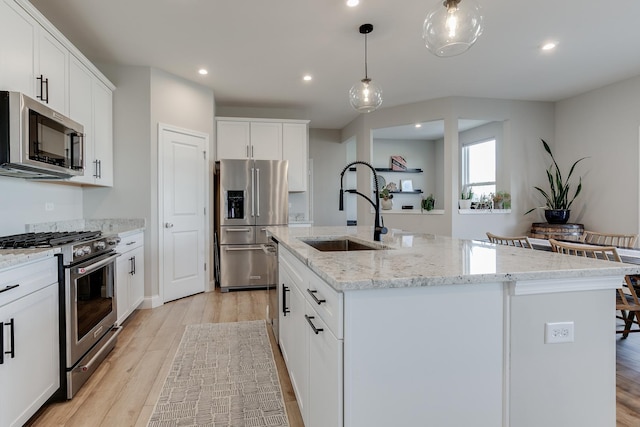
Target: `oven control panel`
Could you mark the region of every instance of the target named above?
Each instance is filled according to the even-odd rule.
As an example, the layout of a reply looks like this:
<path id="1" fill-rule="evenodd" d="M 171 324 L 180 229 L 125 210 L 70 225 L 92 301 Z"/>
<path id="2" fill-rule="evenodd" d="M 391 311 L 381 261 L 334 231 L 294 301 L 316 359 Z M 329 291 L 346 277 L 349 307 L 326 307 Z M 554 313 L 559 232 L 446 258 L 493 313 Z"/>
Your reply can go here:
<path id="1" fill-rule="evenodd" d="M 89 241 L 81 242 L 74 244 L 71 251 L 74 263 L 97 256 L 103 253 L 113 250 L 111 241 L 113 237 L 107 238 L 103 237 Z M 120 238 L 114 238 L 118 240 Z"/>

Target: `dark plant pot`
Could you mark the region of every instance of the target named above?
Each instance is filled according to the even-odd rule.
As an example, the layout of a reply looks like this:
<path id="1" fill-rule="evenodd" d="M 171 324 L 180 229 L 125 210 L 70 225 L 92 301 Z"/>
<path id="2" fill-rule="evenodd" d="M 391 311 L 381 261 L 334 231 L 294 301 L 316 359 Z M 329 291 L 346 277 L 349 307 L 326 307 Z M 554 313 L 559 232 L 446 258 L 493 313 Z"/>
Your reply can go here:
<path id="1" fill-rule="evenodd" d="M 565 224 L 568 222 L 570 215 L 570 210 L 558 209 L 552 210 L 545 210 L 545 218 L 549 224 Z"/>

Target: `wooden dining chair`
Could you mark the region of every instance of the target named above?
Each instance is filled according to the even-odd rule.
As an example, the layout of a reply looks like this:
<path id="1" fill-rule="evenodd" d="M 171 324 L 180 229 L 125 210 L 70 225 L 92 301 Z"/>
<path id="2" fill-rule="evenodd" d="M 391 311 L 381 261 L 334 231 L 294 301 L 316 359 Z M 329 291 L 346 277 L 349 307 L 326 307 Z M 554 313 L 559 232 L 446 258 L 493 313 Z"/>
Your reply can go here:
<path id="1" fill-rule="evenodd" d="M 640 301 L 638 297 L 638 292 L 640 292 L 640 276 L 635 275 L 629 276 L 625 276 L 625 285 L 622 289 L 618 289 L 618 293 L 616 303 L 616 309 L 621 313 L 616 316 L 624 322 L 624 329 L 615 331 L 622 334 L 622 338 L 626 338 L 630 332 L 640 332 Z M 635 324 L 636 328 L 632 328 Z"/>
<path id="2" fill-rule="evenodd" d="M 485 232 L 491 243 L 510 246 L 526 248 L 533 249 L 533 248 L 527 236 L 500 236 L 493 234 L 489 232 Z"/>
<path id="3" fill-rule="evenodd" d="M 630 332 L 640 332 L 640 302 L 637 293 L 640 289 L 640 276 L 625 276 L 625 280 L 622 287 L 617 289 L 616 300 L 616 317 L 624 322 L 624 329 L 616 329 L 616 333 L 622 334 L 622 338 L 626 338 Z M 554 252 L 613 261 L 622 262 L 615 246 L 597 246 L 584 244 L 560 242 L 553 239 L 548 239 Z M 634 330 L 633 325 L 639 326 Z"/>
<path id="4" fill-rule="evenodd" d="M 581 237 L 581 242 L 587 244 L 592 244 L 610 246 L 630 248 L 634 247 L 638 238 L 638 234 L 618 234 L 602 233 L 591 231 L 585 231 Z"/>

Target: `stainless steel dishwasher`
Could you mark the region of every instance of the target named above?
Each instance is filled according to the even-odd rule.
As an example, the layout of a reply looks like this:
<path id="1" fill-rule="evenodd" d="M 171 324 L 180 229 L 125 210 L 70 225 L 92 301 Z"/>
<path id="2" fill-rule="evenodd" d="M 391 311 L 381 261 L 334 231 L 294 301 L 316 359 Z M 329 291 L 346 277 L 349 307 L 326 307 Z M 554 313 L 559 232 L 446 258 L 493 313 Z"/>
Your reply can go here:
<path id="1" fill-rule="evenodd" d="M 277 242 L 270 238 L 268 243 L 262 245 L 262 250 L 267 254 L 268 264 L 267 273 L 268 283 L 267 287 L 268 293 L 267 318 L 267 322 L 271 324 L 271 326 L 277 343 L 279 340 L 279 319 L 278 276 L 278 246 Z"/>

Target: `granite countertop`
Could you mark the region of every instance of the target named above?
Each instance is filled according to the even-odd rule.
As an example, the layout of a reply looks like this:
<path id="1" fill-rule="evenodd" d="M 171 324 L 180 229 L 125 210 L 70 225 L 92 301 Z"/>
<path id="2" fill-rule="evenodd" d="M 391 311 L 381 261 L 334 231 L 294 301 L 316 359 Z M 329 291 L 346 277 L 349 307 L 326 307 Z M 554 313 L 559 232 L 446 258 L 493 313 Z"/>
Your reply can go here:
<path id="1" fill-rule="evenodd" d="M 60 252 L 60 248 L 36 248 L 32 249 L 0 249 L 0 273 L 3 269 L 40 259 L 53 257 L 55 254 Z"/>
<path id="2" fill-rule="evenodd" d="M 486 242 L 390 230 L 383 238 L 384 250 L 337 252 L 321 252 L 302 242 L 300 238 L 308 239 L 346 236 L 364 242 L 373 242 L 372 227 L 280 227 L 268 227 L 268 232 L 283 246 L 291 252 L 337 291 L 385 288 L 414 287 L 440 285 L 471 284 L 512 281 L 614 276 L 640 273 L 640 266 L 591 259 L 548 252 L 497 245 Z"/>
<path id="3" fill-rule="evenodd" d="M 26 232 L 72 231 L 101 231 L 103 235 L 115 235 L 123 237 L 145 230 L 146 224 L 145 219 L 134 219 L 110 218 L 108 219 L 80 219 L 45 223 L 31 224 L 26 224 Z"/>

